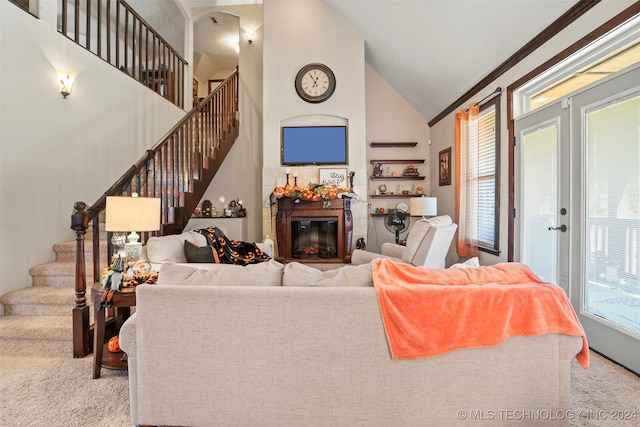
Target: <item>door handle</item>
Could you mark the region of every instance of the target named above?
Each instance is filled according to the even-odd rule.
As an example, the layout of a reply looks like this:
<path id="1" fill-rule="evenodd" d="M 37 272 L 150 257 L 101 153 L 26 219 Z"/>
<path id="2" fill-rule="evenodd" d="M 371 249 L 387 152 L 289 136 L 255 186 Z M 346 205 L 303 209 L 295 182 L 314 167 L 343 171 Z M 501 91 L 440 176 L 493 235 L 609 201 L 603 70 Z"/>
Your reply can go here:
<path id="1" fill-rule="evenodd" d="M 553 230 L 558 230 L 562 232 L 566 232 L 567 230 L 567 226 L 564 224 L 560 225 L 562 226 L 556 227 L 548 227 L 548 230 L 555 231 Z"/>

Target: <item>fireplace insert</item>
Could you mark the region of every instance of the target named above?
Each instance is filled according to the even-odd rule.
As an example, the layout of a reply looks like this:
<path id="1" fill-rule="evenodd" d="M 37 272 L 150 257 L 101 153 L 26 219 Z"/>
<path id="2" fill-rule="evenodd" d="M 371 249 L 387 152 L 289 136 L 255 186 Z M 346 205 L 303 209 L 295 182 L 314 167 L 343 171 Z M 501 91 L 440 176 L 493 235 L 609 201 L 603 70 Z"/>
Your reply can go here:
<path id="1" fill-rule="evenodd" d="M 276 219 L 276 233 L 278 249 L 278 255 L 277 259 L 281 262 L 288 262 L 292 261 L 314 263 L 350 263 L 353 222 L 350 207 L 350 198 L 344 197 L 330 200 L 328 204 L 323 201 L 295 201 L 289 197 L 283 197 L 278 200 L 278 211 Z"/>
<path id="2" fill-rule="evenodd" d="M 292 258 L 337 258 L 338 232 L 338 217 L 291 217 L 291 224 L 292 246 Z"/>

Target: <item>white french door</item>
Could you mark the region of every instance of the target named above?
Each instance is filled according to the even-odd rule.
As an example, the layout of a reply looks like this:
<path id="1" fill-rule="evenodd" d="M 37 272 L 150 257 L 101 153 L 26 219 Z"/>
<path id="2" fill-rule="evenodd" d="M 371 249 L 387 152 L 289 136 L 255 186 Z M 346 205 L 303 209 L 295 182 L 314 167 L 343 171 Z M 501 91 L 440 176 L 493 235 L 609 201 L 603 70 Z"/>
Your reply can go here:
<path id="1" fill-rule="evenodd" d="M 515 120 L 516 150 L 516 174 L 515 179 L 516 225 L 515 260 L 531 265 L 533 271 L 545 280 L 562 286 L 568 294 L 584 328 L 591 347 L 640 374 L 640 67 L 636 67 L 584 89 L 561 101 Z"/>
<path id="2" fill-rule="evenodd" d="M 569 248 L 570 227 L 568 211 L 569 205 L 569 170 L 561 165 L 569 158 L 569 109 L 559 101 L 520 118 L 516 122 L 516 225 L 517 229 L 515 245 L 516 261 L 527 264 L 539 277 L 548 282 L 560 285 L 568 294 L 569 290 L 568 270 L 570 253 Z"/>
<path id="3" fill-rule="evenodd" d="M 572 219 L 582 225 L 580 234 L 572 237 L 572 245 L 581 249 L 572 260 L 572 302 L 585 329 L 591 347 L 640 374 L 640 65 L 577 94 L 572 99 L 572 147 L 576 154 L 572 162 L 575 179 L 574 187 L 582 196 L 574 209 Z"/>

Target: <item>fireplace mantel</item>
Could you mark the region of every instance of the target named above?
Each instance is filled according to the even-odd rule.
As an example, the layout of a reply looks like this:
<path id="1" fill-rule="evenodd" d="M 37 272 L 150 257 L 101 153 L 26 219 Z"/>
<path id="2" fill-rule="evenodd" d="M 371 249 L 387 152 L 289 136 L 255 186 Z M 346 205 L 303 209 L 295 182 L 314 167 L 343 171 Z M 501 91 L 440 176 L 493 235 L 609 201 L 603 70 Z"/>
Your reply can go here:
<path id="1" fill-rule="evenodd" d="M 278 198 L 278 210 L 276 220 L 276 236 L 278 248 L 278 261 L 283 262 L 324 263 L 350 263 L 353 228 L 353 221 L 349 197 L 338 198 L 331 200 L 308 201 L 302 200 L 296 201 L 289 197 Z M 308 247 L 303 249 L 298 245 L 299 241 L 293 242 L 294 237 L 298 240 L 304 240 Z M 299 224 L 309 224 L 314 231 L 306 231 Z M 335 249 L 329 242 L 335 240 Z"/>

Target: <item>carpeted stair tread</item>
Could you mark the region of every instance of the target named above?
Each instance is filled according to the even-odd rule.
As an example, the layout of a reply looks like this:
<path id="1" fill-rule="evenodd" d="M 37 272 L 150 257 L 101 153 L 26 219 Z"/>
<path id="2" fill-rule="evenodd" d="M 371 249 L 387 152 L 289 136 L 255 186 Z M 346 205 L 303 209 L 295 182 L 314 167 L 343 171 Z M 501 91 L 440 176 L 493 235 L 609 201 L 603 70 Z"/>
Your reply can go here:
<path id="1" fill-rule="evenodd" d="M 6 293 L 0 297 L 0 302 L 4 304 L 35 304 L 39 303 L 48 304 L 52 304 L 75 305 L 75 293 L 73 289 L 69 289 L 45 286 L 31 286 Z"/>
<path id="2" fill-rule="evenodd" d="M 75 239 L 70 241 L 60 242 L 53 245 L 53 251 L 55 252 L 57 261 L 65 262 L 75 262 L 76 248 L 76 243 Z M 92 244 L 90 240 L 85 240 L 85 261 L 91 262 L 93 258 L 93 251 L 91 250 Z M 100 240 L 100 252 L 101 256 L 107 253 L 108 247 L 106 240 Z"/>
<path id="3" fill-rule="evenodd" d="M 32 276 L 55 275 L 75 275 L 75 262 L 70 261 L 66 262 L 55 261 L 46 263 L 39 264 L 30 268 L 28 273 Z"/>
<path id="4" fill-rule="evenodd" d="M 75 305 L 75 293 L 72 288 L 64 287 L 38 286 L 31 286 L 6 293 L 0 297 L 0 303 L 5 304 L 5 314 L 18 315 L 43 315 L 66 316 L 71 315 L 72 310 Z"/>
<path id="5" fill-rule="evenodd" d="M 75 261 L 66 262 L 54 261 L 48 263 L 40 264 L 30 268 L 29 273 L 32 277 L 34 286 L 70 287 L 75 288 Z M 86 263 L 85 266 L 87 285 L 93 283 L 93 263 Z"/>
<path id="6" fill-rule="evenodd" d="M 5 315 L 0 318 L 0 340 L 44 340 L 57 341 L 61 340 L 68 341 L 70 345 L 72 341 L 72 320 L 71 316 L 23 316 Z"/>

